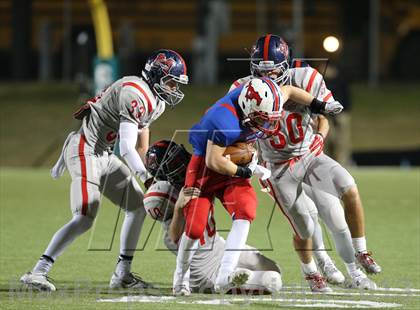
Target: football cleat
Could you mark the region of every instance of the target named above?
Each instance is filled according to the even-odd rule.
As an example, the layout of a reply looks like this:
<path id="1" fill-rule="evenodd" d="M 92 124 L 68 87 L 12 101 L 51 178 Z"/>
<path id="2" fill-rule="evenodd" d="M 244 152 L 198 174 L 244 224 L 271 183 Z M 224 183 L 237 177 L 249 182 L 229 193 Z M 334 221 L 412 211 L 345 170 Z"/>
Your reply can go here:
<path id="1" fill-rule="evenodd" d="M 327 281 L 328 283 L 333 284 L 341 284 L 345 282 L 345 278 L 341 271 L 334 265 L 333 261 L 329 260 L 330 261 L 318 262 L 318 266 L 321 272 L 321 273 Z"/>
<path id="2" fill-rule="evenodd" d="M 131 273 L 131 272 L 123 276 L 121 276 L 114 272 L 111 278 L 109 286 L 112 289 L 117 289 L 121 288 L 130 289 L 144 289 L 153 288 L 153 285 L 145 281 L 139 276 L 137 274 Z"/>
<path id="3" fill-rule="evenodd" d="M 381 268 L 375 261 L 372 257 L 372 253 L 370 252 L 359 252 L 355 255 L 357 261 L 361 267 L 363 267 L 365 271 L 369 274 L 377 274 L 381 272 Z"/>
<path id="4" fill-rule="evenodd" d="M 31 289 L 35 289 L 40 291 L 44 291 L 51 292 L 56 291 L 56 288 L 49 277 L 46 274 L 38 273 L 27 272 L 27 273 L 23 275 L 20 279 L 20 283 L 21 281 L 27 288 Z"/>
<path id="5" fill-rule="evenodd" d="M 312 292 L 317 293 L 327 293 L 332 292 L 331 288 L 327 286 L 327 283 L 324 277 L 318 272 L 316 272 L 309 274 L 305 274 L 305 281 L 306 279 Z"/>
<path id="6" fill-rule="evenodd" d="M 223 277 L 222 281 L 217 282 L 215 286 L 215 291 L 218 292 L 227 291 L 233 288 L 238 288 L 243 285 L 247 282 L 250 276 L 250 272 L 248 270 L 244 269 L 239 269 L 234 271 L 227 277 Z"/>
<path id="7" fill-rule="evenodd" d="M 191 295 L 191 291 L 188 285 L 182 284 L 184 285 L 180 285 L 173 288 L 173 295 L 176 296 L 187 296 Z"/>
<path id="8" fill-rule="evenodd" d="M 373 290 L 377 289 L 377 287 L 376 283 L 371 280 L 367 277 L 365 273 L 359 269 L 357 269 L 356 272 L 352 273 L 351 276 L 351 281 L 352 282 L 347 285 L 348 288 L 354 288 L 366 290 Z"/>

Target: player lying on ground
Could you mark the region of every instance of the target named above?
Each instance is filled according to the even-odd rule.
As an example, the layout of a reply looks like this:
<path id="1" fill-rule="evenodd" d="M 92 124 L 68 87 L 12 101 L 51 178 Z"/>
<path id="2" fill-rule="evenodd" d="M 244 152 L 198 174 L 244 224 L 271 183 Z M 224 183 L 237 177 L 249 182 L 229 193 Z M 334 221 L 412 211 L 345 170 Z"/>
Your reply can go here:
<path id="1" fill-rule="evenodd" d="M 120 253 L 115 271 L 110 281 L 110 288 L 144 288 L 150 285 L 129 271 L 146 213 L 142 204 L 143 194 L 132 173 L 138 175 L 143 183 L 147 181 L 149 175 L 142 161 L 149 145 L 149 125 L 163 113 L 166 104 L 173 106 L 180 102 L 184 95 L 179 89 L 179 84 L 188 84 L 188 79 L 185 62 L 179 54 L 170 50 L 159 50 L 150 56 L 142 72 L 142 77 L 133 76 L 123 77 L 111 85 L 98 96 L 86 103 L 74 116 L 82 121 L 82 126 L 79 131 L 70 133 L 66 140 L 59 160 L 52 170 L 52 177 L 59 178 L 67 167 L 72 179 L 70 193 L 73 218 L 54 235 L 47 248 L 33 269 L 21 277 L 21 282 L 32 288 L 51 291 L 56 289 L 47 276 L 54 262 L 71 243 L 77 237 L 88 230 L 92 225 L 98 210 L 102 194 L 125 211 L 125 217 L 120 234 Z M 128 167 L 116 156 L 110 152 L 118 136 L 120 153 L 126 162 Z"/>
<path id="2" fill-rule="evenodd" d="M 327 132 L 313 134 L 312 125 L 313 115 L 321 112 L 301 106 L 291 101 L 285 104 L 285 115 L 282 119 L 279 131 L 270 138 L 259 143 L 262 157 L 273 174 L 268 181 L 272 194 L 291 224 L 295 234 L 294 241 L 296 249 L 307 249 L 298 252 L 302 265 L 303 272 L 313 291 L 328 291 L 326 284 L 317 271 L 311 253 L 311 236 L 320 230 L 315 213 L 310 211 L 311 202 L 302 189 L 302 184 L 306 183 L 315 189 L 313 198 L 319 209 L 325 206 L 334 212 L 333 218 L 342 219 L 341 210 L 335 200 L 333 209 L 324 201 L 332 201 L 326 198 L 325 191 L 343 200 L 346 218 L 351 234 L 357 260 L 368 273 L 379 273 L 380 269 L 366 249 L 363 210 L 356 184 L 351 176 L 341 165 L 322 153 L 324 138 Z M 251 71 L 252 75 L 235 81 L 231 88 L 246 82 L 253 76 L 270 76 L 280 85 L 292 85 L 306 90 L 319 99 L 329 102 L 334 102 L 332 94 L 326 87 L 322 77 L 317 71 L 309 67 L 289 69 L 290 60 L 288 45 L 279 36 L 267 35 L 258 39 L 251 55 Z M 324 219 L 334 236 L 339 252 L 346 263 L 347 270 L 355 284 L 363 282 L 370 283 L 366 278 L 355 265 L 349 237 L 346 227 L 341 221 Z M 322 251 L 316 251 L 320 269 L 327 275 L 338 271 Z M 323 248 L 323 244 L 319 242 L 313 248 L 318 249 Z M 345 278 L 338 276 L 334 282 L 341 282 Z M 295 61 L 294 65 L 300 66 L 301 62 Z M 318 233 L 316 240 L 321 240 Z M 326 214 L 323 209 L 321 216 Z M 335 227 L 339 222 L 339 227 Z"/>
<path id="3" fill-rule="evenodd" d="M 257 154 L 247 167 L 239 166 L 225 157 L 224 153 L 227 147 L 238 142 L 253 142 L 258 139 L 267 137 L 276 132 L 281 115 L 283 102 L 290 99 L 318 109 L 330 109 L 334 111 L 341 111 L 342 107 L 339 103 L 326 104 L 317 100 L 306 92 L 297 88 L 286 86 L 281 89 L 270 79 L 266 78 L 253 79 L 229 93 L 210 107 L 198 123 L 191 128 L 189 135 L 189 140 L 193 147 L 193 155 L 188 167 L 187 172 L 184 191 L 189 192 L 199 191 L 199 197 L 190 200 L 183 210 L 186 223 L 184 232 L 180 240 L 173 286 L 175 295 L 181 290 L 188 290 L 189 282 L 189 270 L 192 258 L 206 227 L 209 210 L 213 203 L 213 199 L 217 197 L 221 202 L 232 218 L 232 226 L 226 241 L 225 250 L 217 278 L 215 287 L 217 291 L 226 289 L 239 278 L 246 280 L 246 276 L 234 272 L 241 252 L 244 248 L 251 223 L 255 217 L 257 204 L 256 194 L 250 182 L 250 178 L 254 174 L 265 179 L 269 176 L 268 171 L 257 164 Z"/>
<path id="4" fill-rule="evenodd" d="M 184 184 L 186 171 L 191 155 L 182 146 L 170 141 L 162 140 L 153 144 L 146 154 L 146 168 L 155 177 L 156 183 L 152 184 L 146 193 L 143 200 L 146 211 L 155 219 L 162 222 L 162 226 L 165 232 L 164 240 L 166 247 L 177 255 L 177 244 L 184 230 L 185 220 L 182 212 L 182 208 L 186 202 L 181 188 Z M 198 249 L 192 257 L 189 281 L 189 286 L 192 291 L 199 292 L 213 292 L 215 281 L 220 267 L 226 241 L 218 234 L 213 214 L 213 205 L 209 211 L 205 232 L 201 237 Z M 246 250 L 240 253 L 238 264 L 234 271 L 247 272 L 249 279 L 238 289 L 265 291 L 272 293 L 279 291 L 282 285 L 280 269 L 276 263 L 263 255 L 254 248 L 246 245 Z M 189 290 L 178 290 L 178 295 L 189 295 Z"/>

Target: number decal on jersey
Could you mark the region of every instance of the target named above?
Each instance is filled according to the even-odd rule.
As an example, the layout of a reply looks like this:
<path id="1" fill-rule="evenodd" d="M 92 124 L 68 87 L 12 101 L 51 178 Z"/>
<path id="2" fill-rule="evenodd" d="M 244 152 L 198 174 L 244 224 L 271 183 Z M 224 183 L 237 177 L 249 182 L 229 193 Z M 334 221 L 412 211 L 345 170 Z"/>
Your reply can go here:
<path id="1" fill-rule="evenodd" d="M 292 113 L 287 117 L 286 121 L 288 134 L 292 143 L 295 144 L 302 142 L 304 138 L 304 135 L 302 125 L 302 115 L 298 113 Z M 294 128 L 298 129 L 297 130 L 297 136 L 295 136 L 295 132 Z M 292 127 L 294 123 L 295 127 Z"/>
<path id="2" fill-rule="evenodd" d="M 162 212 L 159 207 L 154 207 L 153 209 L 149 209 L 148 211 L 152 217 L 152 218 L 157 219 L 163 218 L 163 216 Z"/>
<path id="3" fill-rule="evenodd" d="M 114 142 L 115 141 L 117 137 L 117 133 L 113 131 L 109 131 L 111 132 L 108 132 L 106 136 L 106 140 L 110 143 Z"/>
<path id="4" fill-rule="evenodd" d="M 143 106 L 139 106 L 138 102 L 136 100 L 132 100 L 131 103 L 131 109 L 129 111 L 136 119 L 140 119 L 144 113 L 145 109 Z M 138 109 L 137 113 L 134 113 L 137 106 L 138 108 Z"/>
<path id="5" fill-rule="evenodd" d="M 292 113 L 287 116 L 286 121 L 286 127 L 289 138 L 292 144 L 296 144 L 302 142 L 304 138 L 304 134 L 302 126 L 302 115 L 298 113 Z M 275 134 L 270 138 L 270 142 L 271 146 L 277 149 L 283 149 L 286 145 L 286 138 L 284 134 L 279 129 L 276 134 Z"/>
<path id="6" fill-rule="evenodd" d="M 277 149 L 281 149 L 285 147 L 286 143 L 286 139 L 283 133 L 279 130 L 270 138 L 270 142 L 271 146 Z"/>

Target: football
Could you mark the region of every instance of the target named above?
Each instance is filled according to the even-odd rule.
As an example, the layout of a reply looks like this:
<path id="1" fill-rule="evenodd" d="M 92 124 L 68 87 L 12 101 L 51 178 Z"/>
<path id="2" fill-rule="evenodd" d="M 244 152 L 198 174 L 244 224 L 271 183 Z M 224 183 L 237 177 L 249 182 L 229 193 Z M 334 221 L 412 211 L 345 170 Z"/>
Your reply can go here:
<path id="1" fill-rule="evenodd" d="M 238 142 L 234 144 L 227 147 L 224 153 L 224 156 L 229 155 L 230 155 L 230 160 L 236 164 L 239 165 L 245 165 L 251 162 L 252 158 L 253 155 L 256 150 L 252 145 L 253 144 L 242 142 Z"/>

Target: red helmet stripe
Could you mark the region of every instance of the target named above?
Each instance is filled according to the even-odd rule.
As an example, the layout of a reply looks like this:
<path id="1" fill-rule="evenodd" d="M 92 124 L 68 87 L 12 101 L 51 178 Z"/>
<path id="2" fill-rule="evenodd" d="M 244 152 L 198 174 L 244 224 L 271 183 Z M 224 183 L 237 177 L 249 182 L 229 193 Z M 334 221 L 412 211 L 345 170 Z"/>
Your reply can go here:
<path id="1" fill-rule="evenodd" d="M 186 75 L 187 75 L 187 67 L 185 62 L 183 58 L 180 54 L 173 50 L 169 50 L 171 51 L 177 55 L 178 55 L 178 56 L 183 64 L 184 70 L 183 74 Z"/>
<path id="2" fill-rule="evenodd" d="M 266 82 L 269 86 L 271 90 L 274 95 L 275 99 L 275 103 L 273 111 L 279 111 L 279 97 L 276 88 L 275 84 L 268 78 L 263 78 L 262 80 Z"/>
<path id="3" fill-rule="evenodd" d="M 263 53 L 263 59 L 264 61 L 268 60 L 269 48 L 269 44 L 271 36 L 271 34 L 267 34 L 269 35 L 266 35 L 264 42 Z"/>

